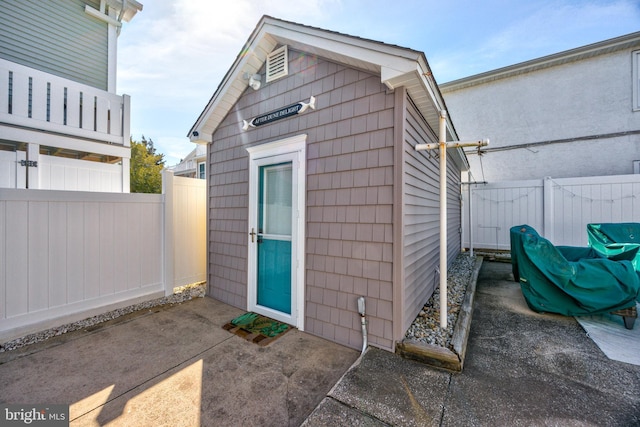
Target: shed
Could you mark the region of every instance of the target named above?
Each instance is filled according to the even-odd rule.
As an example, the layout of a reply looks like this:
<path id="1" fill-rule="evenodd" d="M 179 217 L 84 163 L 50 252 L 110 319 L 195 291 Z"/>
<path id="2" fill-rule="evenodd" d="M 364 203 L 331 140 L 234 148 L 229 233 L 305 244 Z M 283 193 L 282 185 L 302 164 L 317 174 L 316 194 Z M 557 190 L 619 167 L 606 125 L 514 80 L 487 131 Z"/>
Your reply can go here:
<path id="1" fill-rule="evenodd" d="M 363 344 L 357 298 L 365 296 L 369 344 L 392 351 L 438 284 L 439 242 L 439 169 L 437 153 L 415 150 L 416 144 L 437 142 L 439 112 L 447 109 L 423 52 L 264 16 L 260 21 L 189 133 L 191 141 L 207 145 L 208 215 L 208 295 L 231 305 L 278 319 L 307 332 L 357 349 Z M 448 151 L 448 259 L 453 260 L 461 248 L 460 175 L 469 166 L 461 148 Z M 453 124 L 447 118 L 447 140 L 458 140 Z"/>

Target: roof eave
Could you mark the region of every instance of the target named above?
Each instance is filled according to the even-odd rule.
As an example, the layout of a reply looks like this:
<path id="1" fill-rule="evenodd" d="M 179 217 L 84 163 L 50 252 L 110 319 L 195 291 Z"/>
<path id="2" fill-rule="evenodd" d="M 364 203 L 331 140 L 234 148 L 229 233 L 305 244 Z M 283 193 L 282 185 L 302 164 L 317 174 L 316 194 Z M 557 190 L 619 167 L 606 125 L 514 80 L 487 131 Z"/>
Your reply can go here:
<path id="1" fill-rule="evenodd" d="M 126 22 L 130 22 L 138 11 L 142 11 L 143 5 L 135 0 L 107 0 L 107 3 L 110 8 L 116 11 L 119 16 L 119 20 Z"/>
<path id="2" fill-rule="evenodd" d="M 385 75 L 394 76 L 408 72 L 418 56 L 419 52 L 382 43 L 279 20 L 264 15 L 249 39 L 211 98 L 209 102 L 187 135 L 194 143 L 210 143 L 212 134 L 246 88 L 248 84 L 242 77 L 246 72 L 252 74 L 258 72 L 270 52 L 278 45 L 287 45 L 291 48 L 304 51 L 362 69 L 380 74 L 384 71 Z"/>
<path id="3" fill-rule="evenodd" d="M 593 57 L 625 49 L 640 47 L 640 32 L 635 32 L 630 34 L 553 54 L 493 70 L 459 79 L 439 85 L 444 92 L 449 92 L 477 85 L 522 74 Z"/>
<path id="4" fill-rule="evenodd" d="M 439 129 L 439 121 L 440 111 L 447 110 L 445 101 L 433 76 L 426 59 L 423 55 L 415 65 L 413 72 L 400 75 L 388 76 L 387 80 L 383 71 L 382 76 L 382 82 L 391 89 L 397 87 L 404 86 L 412 100 L 432 130 Z M 464 152 L 460 147 L 453 151 L 452 159 L 459 168 L 464 171 L 469 169 L 469 165 L 468 160 Z M 459 140 L 458 136 L 452 121 L 451 116 L 447 114 L 446 137 L 447 141 L 455 141 Z M 437 140 L 440 135 L 433 135 Z"/>
<path id="5" fill-rule="evenodd" d="M 209 102 L 187 135 L 192 142 L 203 144 L 211 143 L 213 134 L 224 118 L 247 87 L 249 83 L 242 78 L 245 73 L 253 74 L 258 72 L 266 60 L 267 55 L 279 45 L 287 45 L 291 48 L 320 56 L 326 59 L 380 75 L 381 82 L 391 90 L 401 86 L 405 87 L 432 129 L 438 129 L 439 110 L 446 109 L 444 100 L 423 53 L 410 49 L 312 27 L 302 25 L 263 16 L 245 44 L 242 50 L 216 90 Z M 451 118 L 447 117 L 448 140 L 458 140 Z M 464 152 L 460 151 L 455 157 L 456 164 L 468 166 Z"/>

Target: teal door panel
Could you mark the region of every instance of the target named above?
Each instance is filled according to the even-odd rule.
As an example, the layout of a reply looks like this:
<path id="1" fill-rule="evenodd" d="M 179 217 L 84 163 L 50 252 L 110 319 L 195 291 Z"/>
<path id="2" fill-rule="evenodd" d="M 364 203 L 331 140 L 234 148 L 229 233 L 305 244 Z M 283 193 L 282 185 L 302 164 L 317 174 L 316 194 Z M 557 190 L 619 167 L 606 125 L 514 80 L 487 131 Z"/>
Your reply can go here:
<path id="1" fill-rule="evenodd" d="M 291 241 L 273 240 L 263 238 L 258 241 L 258 284 L 257 303 L 262 306 L 268 307 L 284 313 L 291 314 Z"/>

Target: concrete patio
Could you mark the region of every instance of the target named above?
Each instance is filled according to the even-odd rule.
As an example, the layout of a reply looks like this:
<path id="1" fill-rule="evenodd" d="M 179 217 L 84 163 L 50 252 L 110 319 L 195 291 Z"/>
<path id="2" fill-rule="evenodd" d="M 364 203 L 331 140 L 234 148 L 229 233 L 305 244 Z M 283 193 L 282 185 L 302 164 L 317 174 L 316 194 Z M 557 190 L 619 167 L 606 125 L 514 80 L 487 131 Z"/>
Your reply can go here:
<path id="1" fill-rule="evenodd" d="M 0 353 L 0 402 L 22 404 L 70 404 L 71 426 L 186 426 L 253 425 L 298 426 L 356 359 L 359 352 L 295 330 L 290 331 L 266 347 L 260 347 L 222 329 L 222 325 L 243 312 L 206 297 L 173 306 L 165 306 L 130 314 L 87 330 L 74 332 L 10 352 Z"/>
<path id="2" fill-rule="evenodd" d="M 243 311 L 206 298 L 131 314 L 86 330 L 74 332 L 11 352 L 0 353 L 0 403 L 70 403 L 71 426 L 298 426 L 533 426 L 640 426 L 640 367 L 607 359 L 572 317 L 534 313 L 526 306 L 518 284 L 512 281 L 510 263 L 484 262 L 477 283 L 473 317 L 463 373 L 445 372 L 373 347 L 361 359 L 358 352 L 293 329 L 265 348 L 224 331 L 221 326 Z"/>
<path id="3" fill-rule="evenodd" d="M 356 426 L 561 426 L 596 426 L 627 427 L 640 425 L 640 366 L 614 361 L 607 358 L 585 333 L 573 317 L 535 313 L 527 307 L 518 284 L 512 280 L 510 263 L 484 261 L 477 283 L 473 317 L 463 373 L 453 373 L 435 369 L 378 349 L 371 349 L 338 383 L 304 424 L 308 427 L 345 425 Z"/>

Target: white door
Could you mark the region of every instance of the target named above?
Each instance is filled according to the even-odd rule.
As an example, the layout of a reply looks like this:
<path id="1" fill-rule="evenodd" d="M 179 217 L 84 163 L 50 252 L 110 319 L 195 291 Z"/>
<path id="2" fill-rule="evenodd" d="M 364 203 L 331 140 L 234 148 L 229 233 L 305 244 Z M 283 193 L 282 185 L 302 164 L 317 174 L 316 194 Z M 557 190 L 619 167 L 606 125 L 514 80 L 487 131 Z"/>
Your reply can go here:
<path id="1" fill-rule="evenodd" d="M 306 134 L 249 148 L 250 162 L 249 202 L 248 257 L 248 310 L 253 311 L 297 327 L 303 331 L 304 325 L 304 233 L 305 228 Z"/>

